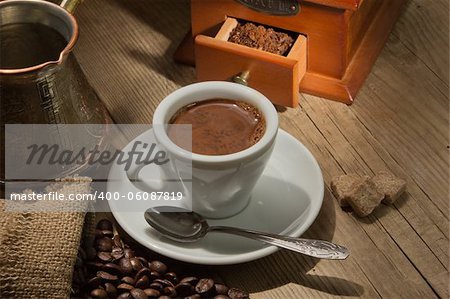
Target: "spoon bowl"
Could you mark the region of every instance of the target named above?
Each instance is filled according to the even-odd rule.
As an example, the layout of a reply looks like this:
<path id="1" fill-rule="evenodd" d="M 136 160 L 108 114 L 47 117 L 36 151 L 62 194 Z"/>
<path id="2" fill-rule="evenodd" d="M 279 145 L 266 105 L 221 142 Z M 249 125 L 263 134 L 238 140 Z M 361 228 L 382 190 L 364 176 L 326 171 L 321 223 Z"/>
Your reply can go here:
<path id="1" fill-rule="evenodd" d="M 179 242 L 194 242 L 202 238 L 207 234 L 209 226 L 207 222 L 199 215 L 193 212 L 189 212 L 179 209 L 165 207 L 163 212 L 155 208 L 150 208 L 145 212 L 144 216 L 147 223 L 164 236 L 172 240 Z"/>

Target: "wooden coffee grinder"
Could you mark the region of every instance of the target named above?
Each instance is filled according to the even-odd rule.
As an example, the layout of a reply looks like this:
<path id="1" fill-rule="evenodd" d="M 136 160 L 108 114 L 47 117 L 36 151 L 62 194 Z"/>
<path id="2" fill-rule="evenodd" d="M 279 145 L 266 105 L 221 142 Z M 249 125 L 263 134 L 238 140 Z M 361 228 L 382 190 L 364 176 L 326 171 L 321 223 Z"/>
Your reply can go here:
<path id="1" fill-rule="evenodd" d="M 224 0 L 191 0 L 191 31 L 180 46 L 175 55 L 177 61 L 196 65 L 198 81 L 215 80 L 239 80 L 260 91 L 276 104 L 292 107 L 298 105 L 299 91 L 351 104 L 385 43 L 390 32 L 406 0 Z M 230 33 L 238 22 L 251 22 L 293 33 L 297 37 L 288 54 L 283 56 L 236 44 L 227 41 Z"/>

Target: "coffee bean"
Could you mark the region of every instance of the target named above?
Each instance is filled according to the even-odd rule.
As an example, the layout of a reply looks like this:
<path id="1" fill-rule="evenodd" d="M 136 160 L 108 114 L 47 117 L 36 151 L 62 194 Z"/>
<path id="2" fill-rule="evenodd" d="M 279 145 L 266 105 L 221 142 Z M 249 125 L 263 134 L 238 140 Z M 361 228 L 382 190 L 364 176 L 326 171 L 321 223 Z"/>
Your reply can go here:
<path id="1" fill-rule="evenodd" d="M 176 285 L 175 289 L 178 295 L 184 297 L 189 296 L 194 294 L 195 292 L 194 286 L 191 285 L 191 284 L 184 282 L 184 283 L 182 282 L 177 285 Z"/>
<path id="2" fill-rule="evenodd" d="M 168 268 L 167 267 L 165 264 L 159 261 L 152 261 L 149 266 L 150 270 L 155 271 L 162 275 L 166 273 Z"/>
<path id="3" fill-rule="evenodd" d="M 214 291 L 214 280 L 210 279 L 200 279 L 198 283 L 197 283 L 195 287 L 195 291 L 199 294 L 204 295 L 210 294 Z"/>
<path id="4" fill-rule="evenodd" d="M 74 269 L 74 271 L 73 280 L 79 284 L 80 285 L 85 285 L 87 282 L 87 275 L 85 275 L 85 268 L 83 267 L 79 267 L 81 268 Z"/>
<path id="5" fill-rule="evenodd" d="M 131 294 L 133 299 L 148 299 L 148 297 L 143 290 L 136 288 L 135 288 L 131 290 L 130 293 Z"/>
<path id="6" fill-rule="evenodd" d="M 123 249 L 124 248 L 124 244 L 119 235 L 115 235 L 112 239 L 112 241 L 115 246 Z"/>
<path id="7" fill-rule="evenodd" d="M 157 290 L 150 288 L 148 288 L 144 290 L 145 293 L 148 297 L 150 299 L 158 298 L 160 296 L 160 292 Z"/>
<path id="8" fill-rule="evenodd" d="M 98 277 L 99 277 L 104 280 L 109 281 L 114 281 L 118 280 L 118 277 L 115 275 L 113 275 L 109 273 L 102 271 L 98 271 L 96 275 Z"/>
<path id="9" fill-rule="evenodd" d="M 130 258 L 130 262 L 132 266 L 132 268 L 134 271 L 138 271 L 143 268 L 143 266 L 140 260 L 136 258 Z"/>
<path id="10" fill-rule="evenodd" d="M 108 295 L 106 291 L 102 289 L 93 289 L 90 294 L 93 298 L 98 299 L 107 299 L 108 297 Z"/>
<path id="11" fill-rule="evenodd" d="M 226 295 L 221 294 L 216 296 L 212 299 L 232 299 Z"/>
<path id="12" fill-rule="evenodd" d="M 176 274 L 173 272 L 167 272 L 164 276 L 164 278 L 170 281 L 174 284 L 177 284 L 178 283 L 178 279 Z"/>
<path id="13" fill-rule="evenodd" d="M 154 280 L 160 278 L 160 274 L 159 273 L 155 271 L 151 271 L 149 276 L 150 280 Z"/>
<path id="14" fill-rule="evenodd" d="M 96 276 L 96 277 L 91 278 L 87 283 L 90 288 L 93 289 L 97 288 L 101 285 L 102 281 L 102 279 L 101 278 Z"/>
<path id="15" fill-rule="evenodd" d="M 76 259 L 74 267 L 81 268 L 84 264 L 84 260 L 78 255 L 76 258 Z"/>
<path id="16" fill-rule="evenodd" d="M 121 269 L 122 273 L 127 274 L 128 274 L 132 273 L 133 269 L 133 267 L 131 263 L 130 258 L 127 258 L 125 257 L 119 260 L 119 265 Z"/>
<path id="17" fill-rule="evenodd" d="M 97 224 L 97 229 L 102 230 L 108 230 L 112 231 L 113 229 L 112 223 L 109 220 L 105 219 L 101 219 Z"/>
<path id="18" fill-rule="evenodd" d="M 174 286 L 169 280 L 163 279 L 155 279 L 153 282 L 161 283 L 164 287 L 169 286 L 175 287 Z"/>
<path id="19" fill-rule="evenodd" d="M 96 248 L 98 251 L 111 252 L 113 244 L 113 242 L 110 238 L 106 237 L 102 237 L 104 238 L 97 239 L 96 242 Z"/>
<path id="20" fill-rule="evenodd" d="M 239 289 L 234 288 L 230 288 L 228 292 L 228 296 L 232 299 L 246 299 L 250 298 L 248 293 Z"/>
<path id="21" fill-rule="evenodd" d="M 124 256 L 128 258 L 132 258 L 135 257 L 135 253 L 132 249 L 128 248 L 125 248 L 124 250 L 123 248 Z"/>
<path id="22" fill-rule="evenodd" d="M 201 297 L 201 295 L 197 294 L 196 294 L 183 298 L 186 299 L 200 299 Z"/>
<path id="23" fill-rule="evenodd" d="M 70 298 L 73 299 L 77 297 L 73 297 L 74 295 L 82 293 L 81 292 L 81 287 L 77 284 L 73 282 L 72 283 L 71 290 L 71 294 Z"/>
<path id="24" fill-rule="evenodd" d="M 90 247 L 86 249 L 86 252 L 87 260 L 91 261 L 94 260 L 97 255 L 97 251 L 92 247 Z"/>
<path id="25" fill-rule="evenodd" d="M 75 260 L 74 269 L 80 269 L 84 267 L 85 261 L 83 258 L 82 259 L 79 253 L 77 254 L 79 255 L 77 255 Z"/>
<path id="26" fill-rule="evenodd" d="M 143 275 L 141 278 L 136 281 L 136 285 L 134 285 L 138 288 L 144 289 L 148 287 L 150 283 L 150 281 L 148 277 L 149 276 Z"/>
<path id="27" fill-rule="evenodd" d="M 78 285 L 82 284 L 79 277 L 80 277 L 80 273 L 79 272 L 81 271 L 77 270 L 74 269 L 72 280 L 73 285 L 74 284 L 78 284 Z"/>
<path id="28" fill-rule="evenodd" d="M 127 276 L 123 277 L 122 277 L 121 281 L 128 284 L 133 285 L 135 284 L 135 279 L 131 277 Z"/>
<path id="29" fill-rule="evenodd" d="M 130 291 L 135 288 L 133 287 L 135 286 L 126 283 L 122 283 L 117 286 L 117 289 L 119 292 Z"/>
<path id="30" fill-rule="evenodd" d="M 93 234 L 88 234 L 90 235 L 85 236 L 82 241 L 84 249 L 87 250 L 87 248 L 92 247 L 93 247 L 94 242 L 95 240 L 95 236 L 91 235 Z"/>
<path id="31" fill-rule="evenodd" d="M 104 266 L 104 264 L 103 263 L 90 261 L 85 264 L 88 270 L 88 271 L 92 272 L 96 272 L 100 270 L 103 270 Z"/>
<path id="32" fill-rule="evenodd" d="M 129 292 L 125 292 L 121 294 L 116 298 L 119 299 L 132 299 L 132 297 L 130 293 Z"/>
<path id="33" fill-rule="evenodd" d="M 180 282 L 181 283 L 188 283 L 192 285 L 193 286 L 195 286 L 198 282 L 199 279 L 196 277 L 187 277 L 183 278 Z"/>
<path id="34" fill-rule="evenodd" d="M 174 287 L 168 286 L 163 289 L 163 294 L 164 294 L 170 297 L 176 297 L 177 293 Z"/>
<path id="35" fill-rule="evenodd" d="M 137 257 L 137 259 L 139 259 L 144 267 L 147 267 L 148 263 L 148 261 L 143 257 Z"/>
<path id="36" fill-rule="evenodd" d="M 139 270 L 135 276 L 135 280 L 137 281 L 138 280 L 143 276 L 145 275 L 146 276 L 150 278 L 151 274 L 151 273 L 150 269 L 149 269 L 145 267 L 144 267 L 140 270 Z"/>
<path id="37" fill-rule="evenodd" d="M 160 283 L 156 282 L 152 282 L 150 285 L 150 288 L 157 290 L 161 292 L 163 290 L 164 286 Z"/>
<path id="38" fill-rule="evenodd" d="M 104 288 L 105 286 L 105 291 L 107 292 L 110 297 L 115 297 L 117 293 L 117 289 L 116 288 L 113 284 L 109 283 L 105 283 Z"/>
<path id="39" fill-rule="evenodd" d="M 114 260 L 118 260 L 124 256 L 124 252 L 123 249 L 119 247 L 113 246 L 112 250 L 111 255 Z"/>
<path id="40" fill-rule="evenodd" d="M 86 265 L 81 268 L 84 278 L 85 276 L 86 280 L 87 278 L 92 276 L 91 273 L 89 273 L 87 268 Z M 94 272 L 96 272 L 95 270 Z"/>
<path id="41" fill-rule="evenodd" d="M 95 232 L 95 236 L 96 238 L 107 237 L 112 238 L 113 236 L 113 231 L 109 230 L 104 230 L 96 229 Z"/>
<path id="42" fill-rule="evenodd" d="M 104 271 L 108 272 L 112 274 L 119 275 L 122 273 L 120 266 L 117 265 L 113 263 L 106 263 L 103 267 Z"/>
<path id="43" fill-rule="evenodd" d="M 82 269 L 78 268 L 80 269 L 74 269 L 72 277 L 72 283 L 73 285 L 84 286 L 87 282 L 86 278 L 83 274 L 83 273 Z"/>
<path id="44" fill-rule="evenodd" d="M 78 255 L 84 262 L 87 258 L 87 256 L 85 250 L 81 247 L 79 247 L 78 251 Z"/>
<path id="45" fill-rule="evenodd" d="M 228 287 L 222 284 L 215 284 L 215 289 L 217 294 L 222 295 L 226 295 L 228 293 L 229 289 Z"/>
<path id="46" fill-rule="evenodd" d="M 112 257 L 111 253 L 107 252 L 99 252 L 98 251 L 97 256 L 101 261 L 107 262 L 112 261 Z"/>

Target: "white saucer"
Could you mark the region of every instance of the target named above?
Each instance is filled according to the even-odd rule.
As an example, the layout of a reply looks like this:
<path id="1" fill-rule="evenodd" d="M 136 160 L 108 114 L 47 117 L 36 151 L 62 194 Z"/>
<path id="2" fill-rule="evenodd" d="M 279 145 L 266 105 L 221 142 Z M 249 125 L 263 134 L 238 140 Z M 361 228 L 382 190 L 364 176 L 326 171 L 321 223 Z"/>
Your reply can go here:
<path id="1" fill-rule="evenodd" d="M 311 153 L 296 139 L 280 128 L 273 153 L 263 175 L 257 183 L 249 205 L 239 214 L 229 218 L 223 219 L 208 220 L 210 225 L 234 226 L 297 237 L 304 233 L 316 218 L 322 205 L 324 190 L 323 177 L 317 162 Z M 144 218 L 144 212 L 121 212 L 117 201 L 109 201 L 110 208 L 114 216 L 122 228 L 133 238 L 145 247 L 168 257 L 187 262 L 210 265 L 220 265 L 240 263 L 257 259 L 269 255 L 278 249 L 273 246 L 268 246 L 258 242 L 240 237 L 218 233 L 210 233 L 203 240 L 193 243 L 177 243 L 164 238 L 147 224 Z M 128 180 L 117 181 L 117 177 L 125 177 L 123 165 L 114 165 L 110 171 L 107 188 L 109 192 L 122 192 L 135 189 Z M 147 134 L 153 134 L 151 130 L 136 138 L 141 138 Z"/>

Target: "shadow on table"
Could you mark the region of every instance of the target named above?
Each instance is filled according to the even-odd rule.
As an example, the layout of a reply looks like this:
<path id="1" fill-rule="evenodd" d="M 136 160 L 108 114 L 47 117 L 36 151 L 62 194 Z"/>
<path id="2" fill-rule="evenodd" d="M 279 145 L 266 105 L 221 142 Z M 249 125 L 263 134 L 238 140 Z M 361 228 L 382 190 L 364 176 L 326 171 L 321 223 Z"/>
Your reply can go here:
<path id="1" fill-rule="evenodd" d="M 121 9 L 129 11 L 131 13 L 137 18 L 143 21 L 143 24 L 150 26 L 154 30 L 160 33 L 172 42 L 166 52 L 173 54 L 187 32 L 190 28 L 190 6 L 188 0 L 168 1 L 160 1 L 155 0 L 149 1 L 141 1 L 121 0 L 119 1 L 115 1 L 115 5 L 119 5 Z M 144 35 L 142 38 L 146 38 Z"/>
<path id="2" fill-rule="evenodd" d="M 128 55 L 137 62 L 141 64 L 146 66 L 147 68 L 160 74 L 164 77 L 178 85 L 182 86 L 190 84 L 196 82 L 195 69 L 192 67 L 175 63 L 172 58 L 171 54 L 166 53 L 162 56 L 157 56 L 154 54 L 147 51 L 143 51 L 142 49 L 130 49 Z"/>
<path id="3" fill-rule="evenodd" d="M 121 9 L 129 11 L 133 16 L 142 21 L 143 25 L 151 27 L 152 31 L 156 31 L 163 36 L 160 40 L 168 39 L 170 43 L 161 56 L 154 56 L 155 50 L 145 49 L 129 49 L 129 56 L 159 73 L 168 79 L 173 81 L 179 85 L 185 85 L 191 83 L 195 80 L 194 68 L 175 63 L 173 57 L 174 53 L 190 28 L 190 19 L 189 15 L 190 9 L 188 0 L 178 1 L 136 1 L 122 0 L 115 3 Z M 143 35 L 142 39 L 149 39 L 149 47 L 158 47 L 157 40 L 150 40 L 151 37 Z M 161 53 L 159 49 L 156 52 Z"/>

